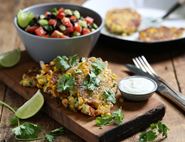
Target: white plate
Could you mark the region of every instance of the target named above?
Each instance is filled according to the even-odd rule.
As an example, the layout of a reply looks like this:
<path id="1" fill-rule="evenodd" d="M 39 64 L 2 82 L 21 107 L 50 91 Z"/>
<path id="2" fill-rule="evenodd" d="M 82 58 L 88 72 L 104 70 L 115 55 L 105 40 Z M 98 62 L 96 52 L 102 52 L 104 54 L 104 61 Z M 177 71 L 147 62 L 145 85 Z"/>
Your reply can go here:
<path id="1" fill-rule="evenodd" d="M 175 0 L 162 0 L 164 1 L 158 0 L 89 0 L 83 4 L 83 6 L 88 8 L 92 9 L 97 12 L 104 18 L 107 11 L 113 8 L 121 8 L 128 7 L 136 9 L 141 15 L 142 16 L 142 20 L 141 25 L 147 25 L 146 20 L 147 22 L 149 18 L 154 19 L 156 19 L 162 17 L 165 13 L 167 9 L 175 3 Z M 183 7 L 175 12 L 175 13 L 169 16 L 169 18 L 164 21 L 163 21 L 159 24 L 162 25 L 172 27 L 180 27 L 185 28 L 185 8 Z M 138 32 L 135 33 L 129 36 L 122 36 L 113 34 L 107 31 L 105 27 L 104 27 L 101 32 L 102 34 L 107 36 L 113 38 L 130 41 L 137 42 L 143 42 L 138 40 Z M 180 38 L 184 38 L 185 37 L 185 33 L 184 35 Z M 155 25 L 158 26 L 160 25 Z"/>

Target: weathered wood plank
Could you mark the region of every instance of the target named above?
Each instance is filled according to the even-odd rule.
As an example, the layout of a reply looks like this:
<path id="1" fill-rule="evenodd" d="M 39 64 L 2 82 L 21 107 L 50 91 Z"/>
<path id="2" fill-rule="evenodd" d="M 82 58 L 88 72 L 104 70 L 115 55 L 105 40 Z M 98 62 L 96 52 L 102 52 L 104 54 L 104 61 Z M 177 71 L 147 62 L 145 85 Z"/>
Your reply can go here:
<path id="1" fill-rule="evenodd" d="M 172 54 L 173 56 L 173 61 L 175 69 L 176 75 L 178 80 L 179 88 L 180 86 L 180 90 L 185 96 L 185 78 L 184 74 L 185 64 L 185 49 L 183 48 L 180 49 L 176 51 Z"/>
<path id="2" fill-rule="evenodd" d="M 5 86 L 1 81 L 0 84 L 0 100 L 3 101 L 4 99 L 5 90 Z M 2 113 L 2 106 L 0 106 L 0 119 L 1 121 Z"/>
<path id="3" fill-rule="evenodd" d="M 0 41 L 1 45 L 0 52 L 1 53 L 11 50 L 15 48 L 15 39 L 16 35 L 15 28 L 13 26 L 13 13 L 15 9 L 16 5 L 16 3 L 15 1 L 9 2 L 11 1 L 6 1 L 2 0 L 0 1 L 2 4 L 0 6 L 1 11 L 0 12 L 0 24 L 1 28 L 0 33 Z M 4 118 L 6 118 L 9 114 L 8 110 L 7 109 L 3 107 L 2 111 L 1 112 L 2 118 L 1 116 L 0 133 L 0 140 L 2 140 L 6 137 L 8 136 L 9 130 L 10 130 L 8 126 L 6 125 L 8 121 L 4 122 Z M 1 90 L 1 100 L 3 100 L 4 102 L 5 96 L 5 91 L 2 87 Z M 6 112 L 8 113 L 3 113 Z"/>
<path id="4" fill-rule="evenodd" d="M 13 25 L 13 16 L 14 16 L 13 14 L 16 6 L 17 6 L 15 1 L 11 1 L 11 2 L 9 1 L 1 0 L 2 5 L 1 3 L 0 8 L 1 9 L 0 16 L 0 24 L 1 28 L 0 33 L 0 42 L 1 44 L 0 53 L 11 50 L 15 48 L 15 40 L 16 34 L 15 29 Z"/>
<path id="5" fill-rule="evenodd" d="M 3 113 L 3 108 L 5 107 L 1 106 L 0 107 L 0 142 L 2 140 L 4 133 L 4 129 L 2 128 L 3 126 L 3 122 L 2 124 L 1 120 L 3 116 L 2 111 Z M 0 84 L 0 100 L 3 101 L 4 101 L 5 87 L 5 85 L 1 83 Z"/>

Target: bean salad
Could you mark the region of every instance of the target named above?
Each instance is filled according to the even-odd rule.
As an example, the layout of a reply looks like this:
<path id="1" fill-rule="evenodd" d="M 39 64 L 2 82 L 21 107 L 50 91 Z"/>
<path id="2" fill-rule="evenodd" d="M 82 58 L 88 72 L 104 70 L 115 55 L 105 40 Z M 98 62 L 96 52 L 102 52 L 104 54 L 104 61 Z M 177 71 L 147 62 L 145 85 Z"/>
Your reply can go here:
<path id="1" fill-rule="evenodd" d="M 89 16 L 83 17 L 78 10 L 74 10 L 62 8 L 54 8 L 46 12 L 42 15 L 36 16 L 33 13 L 29 12 L 24 12 L 20 10 L 17 16 L 17 20 L 18 24 L 22 29 L 31 34 L 47 38 L 67 38 L 79 36 L 88 34 L 92 32 L 98 28 L 93 18 Z"/>

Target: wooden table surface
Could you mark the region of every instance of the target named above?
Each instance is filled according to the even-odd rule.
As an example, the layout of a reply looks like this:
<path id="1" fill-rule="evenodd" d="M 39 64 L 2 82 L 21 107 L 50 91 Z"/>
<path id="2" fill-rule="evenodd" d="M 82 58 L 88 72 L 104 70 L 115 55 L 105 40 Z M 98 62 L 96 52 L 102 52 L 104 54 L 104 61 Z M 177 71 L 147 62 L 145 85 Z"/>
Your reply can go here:
<path id="1" fill-rule="evenodd" d="M 127 45 L 121 42 L 118 42 L 114 40 L 110 40 L 101 36 L 96 46 L 90 55 L 94 56 L 101 57 L 105 60 L 116 63 L 116 66 L 121 68 L 125 63 L 131 63 L 131 58 L 140 55 L 145 55 L 152 65 L 158 74 L 177 90 L 185 94 L 185 72 L 184 74 L 185 66 L 185 43 L 177 44 L 177 47 L 172 48 L 166 47 L 162 47 L 162 49 L 167 48 L 162 51 L 157 49 L 152 51 L 148 50 L 142 50 L 135 48 L 127 48 Z M 17 34 L 12 22 L 15 14 L 20 9 L 29 6 L 33 4 L 44 2 L 52 2 L 52 0 L 15 0 L 10 1 L 0 0 L 1 3 L 0 8 L 0 53 L 11 50 L 18 47 L 24 50 L 24 47 L 21 42 Z M 168 100 L 158 95 L 157 97 L 165 104 L 166 108 L 166 113 L 162 121 L 167 124 L 170 129 L 168 137 L 164 142 L 185 142 L 185 113 L 171 102 Z M 22 98 L 5 86 L 4 84 L 0 83 L 0 99 L 6 102 L 15 108 L 19 107 L 24 102 L 23 98 Z M 0 107 L 0 141 L 6 139 L 9 135 L 9 117 L 13 114 L 3 107 Z M 40 113 L 30 120 L 31 121 L 38 124 L 42 126 L 46 132 L 50 130 L 61 126 L 59 124 L 44 114 Z M 65 142 L 79 142 L 83 140 L 65 128 L 65 134 L 57 139 L 56 141 Z M 127 142 L 137 142 L 139 134 L 137 134 L 123 141 Z M 83 0 L 60 0 L 60 2 L 68 2 L 72 3 L 81 4 L 85 1 Z"/>

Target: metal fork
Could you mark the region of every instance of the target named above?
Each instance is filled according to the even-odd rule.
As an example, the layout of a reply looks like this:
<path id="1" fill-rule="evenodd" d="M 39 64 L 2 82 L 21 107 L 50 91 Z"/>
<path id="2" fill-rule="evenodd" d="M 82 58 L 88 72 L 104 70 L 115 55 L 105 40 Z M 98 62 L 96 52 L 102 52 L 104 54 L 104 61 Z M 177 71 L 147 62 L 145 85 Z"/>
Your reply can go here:
<path id="1" fill-rule="evenodd" d="M 158 75 L 157 74 L 149 63 L 144 56 L 138 56 L 140 57 L 136 57 L 132 59 L 136 67 L 149 74 L 154 78 L 159 81 L 158 84 L 158 89 L 157 91 L 162 95 L 163 95 L 172 101 L 185 111 L 185 96 L 171 87 L 171 86 Z"/>

